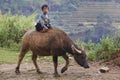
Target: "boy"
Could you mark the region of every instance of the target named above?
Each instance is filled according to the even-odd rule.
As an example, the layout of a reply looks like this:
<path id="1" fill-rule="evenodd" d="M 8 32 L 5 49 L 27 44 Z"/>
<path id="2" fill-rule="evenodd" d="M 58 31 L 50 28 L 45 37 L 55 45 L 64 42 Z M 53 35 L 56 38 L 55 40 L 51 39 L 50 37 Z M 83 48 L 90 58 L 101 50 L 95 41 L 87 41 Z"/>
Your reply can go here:
<path id="1" fill-rule="evenodd" d="M 48 13 L 49 9 L 48 5 L 44 4 L 41 8 L 41 9 L 43 13 L 43 14 L 39 16 L 39 20 L 35 27 L 36 27 L 37 32 L 38 31 L 45 32 L 49 29 L 52 29 L 49 18 L 48 17 Z"/>

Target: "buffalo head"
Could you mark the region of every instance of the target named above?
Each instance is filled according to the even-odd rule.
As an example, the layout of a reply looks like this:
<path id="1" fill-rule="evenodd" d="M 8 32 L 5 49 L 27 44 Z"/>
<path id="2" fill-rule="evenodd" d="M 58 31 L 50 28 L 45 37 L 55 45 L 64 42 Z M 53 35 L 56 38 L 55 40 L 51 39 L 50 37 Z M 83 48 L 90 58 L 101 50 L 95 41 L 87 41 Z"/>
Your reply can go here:
<path id="1" fill-rule="evenodd" d="M 75 61 L 81 66 L 85 68 L 89 68 L 89 67 L 88 63 L 86 59 L 86 55 L 85 51 L 82 50 L 77 47 L 78 46 L 72 45 L 72 49 L 74 56 Z"/>

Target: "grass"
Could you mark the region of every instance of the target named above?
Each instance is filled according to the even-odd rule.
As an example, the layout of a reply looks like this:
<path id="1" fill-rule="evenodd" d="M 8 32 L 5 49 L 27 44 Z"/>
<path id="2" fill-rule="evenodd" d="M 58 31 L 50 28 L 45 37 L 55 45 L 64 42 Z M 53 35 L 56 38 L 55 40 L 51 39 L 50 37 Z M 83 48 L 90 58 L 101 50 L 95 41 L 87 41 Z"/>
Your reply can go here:
<path id="1" fill-rule="evenodd" d="M 10 49 L 4 48 L 0 48 L 0 64 L 2 64 L 9 63 L 9 64 L 13 63 L 17 63 L 19 52 L 18 50 Z M 23 62 L 32 62 L 31 57 L 31 52 L 28 52 L 25 57 L 24 56 Z M 50 61 L 51 63 L 52 59 L 52 56 L 44 56 L 46 57 L 42 57 L 38 58 L 38 61 L 48 61 L 46 62 Z M 58 60 L 59 62 L 63 62 L 64 61 L 62 57 L 59 57 Z"/>
<path id="2" fill-rule="evenodd" d="M 17 54 L 18 56 L 17 51 L 12 51 L 4 48 L 0 48 L 0 64 L 5 63 L 12 63 L 16 62 L 17 58 Z"/>

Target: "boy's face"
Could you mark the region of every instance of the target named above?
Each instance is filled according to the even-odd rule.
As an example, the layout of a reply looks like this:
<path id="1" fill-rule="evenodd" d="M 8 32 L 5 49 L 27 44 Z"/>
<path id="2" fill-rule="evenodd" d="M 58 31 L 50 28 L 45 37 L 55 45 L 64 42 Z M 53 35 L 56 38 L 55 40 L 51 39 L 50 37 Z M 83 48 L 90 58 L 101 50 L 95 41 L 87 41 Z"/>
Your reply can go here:
<path id="1" fill-rule="evenodd" d="M 47 14 L 49 11 L 48 7 L 44 7 L 42 11 L 44 14 Z"/>

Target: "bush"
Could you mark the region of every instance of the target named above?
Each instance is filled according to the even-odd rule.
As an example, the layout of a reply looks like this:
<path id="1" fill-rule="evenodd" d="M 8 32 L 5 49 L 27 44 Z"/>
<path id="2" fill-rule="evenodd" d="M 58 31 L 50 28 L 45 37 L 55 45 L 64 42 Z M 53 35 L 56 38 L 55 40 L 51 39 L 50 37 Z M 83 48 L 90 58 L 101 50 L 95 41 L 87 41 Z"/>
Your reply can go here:
<path id="1" fill-rule="evenodd" d="M 84 48 L 88 50 L 88 59 L 92 61 L 98 61 L 104 59 L 104 60 L 108 60 L 112 57 L 113 53 L 115 53 L 119 50 L 120 52 L 120 36 L 115 36 L 114 38 L 110 38 L 108 37 L 100 41 L 101 42 L 96 44 L 91 41 L 87 43 L 84 43 L 83 46 L 86 47 Z"/>
<path id="2" fill-rule="evenodd" d="M 0 12 L 0 47 L 7 47 L 9 48 L 17 45 L 15 44 L 19 44 L 21 41 L 21 39 L 24 33 L 24 31 L 23 33 L 24 29 L 29 28 L 29 29 L 34 28 L 34 23 L 33 23 L 35 18 L 35 14 L 31 15 L 32 16 L 27 17 L 20 15 L 14 15 L 14 16 L 9 13 L 8 13 L 4 15 L 3 16 Z"/>

